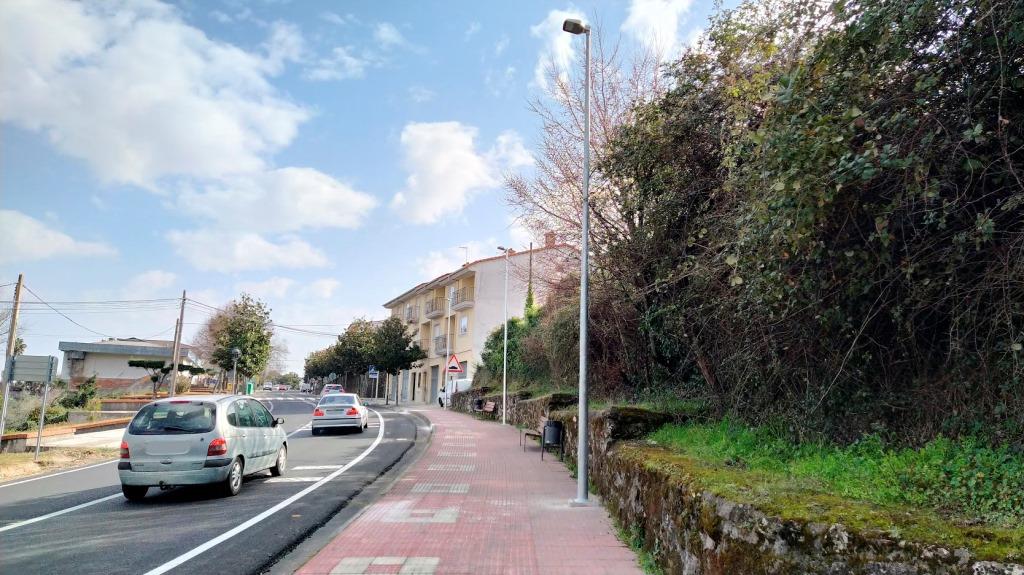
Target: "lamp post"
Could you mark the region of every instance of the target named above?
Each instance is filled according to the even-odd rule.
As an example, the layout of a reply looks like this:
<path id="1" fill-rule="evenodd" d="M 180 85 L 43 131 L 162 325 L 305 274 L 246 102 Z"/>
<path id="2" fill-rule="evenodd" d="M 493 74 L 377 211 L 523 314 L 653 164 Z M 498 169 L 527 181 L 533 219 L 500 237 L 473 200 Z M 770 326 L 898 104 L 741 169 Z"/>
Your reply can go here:
<path id="1" fill-rule="evenodd" d="M 503 360 L 502 401 L 502 424 L 506 425 L 507 403 L 507 362 L 508 340 L 508 282 L 509 260 L 509 249 L 499 245 L 498 250 L 504 252 L 505 257 L 504 292 L 504 310 L 503 333 Z"/>
<path id="2" fill-rule="evenodd" d="M 236 347 L 231 349 L 231 355 L 233 362 L 232 379 L 233 377 L 233 393 L 238 394 L 237 381 L 237 363 L 239 358 L 241 354 L 241 350 Z"/>
<path id="3" fill-rule="evenodd" d="M 583 506 L 588 504 L 588 428 L 587 363 L 588 357 L 587 341 L 589 262 L 589 197 L 590 175 L 590 135 L 591 43 L 590 26 L 577 19 L 566 19 L 563 24 L 563 31 L 576 35 L 585 34 L 585 84 L 584 95 L 585 99 L 584 148 L 584 166 L 582 180 L 582 225 L 579 346 L 579 386 L 578 429 L 577 498 L 570 503 Z"/>

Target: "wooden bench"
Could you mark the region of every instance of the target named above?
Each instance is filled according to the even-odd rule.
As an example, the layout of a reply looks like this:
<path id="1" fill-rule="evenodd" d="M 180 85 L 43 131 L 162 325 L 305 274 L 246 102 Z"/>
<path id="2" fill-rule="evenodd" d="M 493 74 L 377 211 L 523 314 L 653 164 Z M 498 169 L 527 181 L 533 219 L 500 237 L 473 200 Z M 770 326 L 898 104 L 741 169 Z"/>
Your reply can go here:
<path id="1" fill-rule="evenodd" d="M 473 409 L 477 412 L 490 413 L 496 413 L 496 402 L 492 401 L 488 401 L 479 409 Z"/>

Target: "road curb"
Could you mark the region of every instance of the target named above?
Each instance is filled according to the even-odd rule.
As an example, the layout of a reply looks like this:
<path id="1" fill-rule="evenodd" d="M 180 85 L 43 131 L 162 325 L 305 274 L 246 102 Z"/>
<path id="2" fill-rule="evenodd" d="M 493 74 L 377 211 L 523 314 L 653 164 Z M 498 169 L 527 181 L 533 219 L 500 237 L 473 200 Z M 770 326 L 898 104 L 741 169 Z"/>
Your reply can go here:
<path id="1" fill-rule="evenodd" d="M 290 575 L 299 569 L 324 548 L 349 525 L 363 514 L 373 504 L 392 489 L 395 484 L 404 474 L 406 470 L 420 459 L 429 447 L 433 434 L 432 424 L 428 418 L 416 412 L 405 411 L 428 429 L 423 441 L 419 441 L 420 425 L 416 426 L 417 438 L 412 447 L 403 454 L 389 470 L 358 492 L 352 501 L 342 509 L 338 513 L 291 550 L 260 572 L 271 575 Z M 373 406 L 379 410 L 385 406 Z"/>

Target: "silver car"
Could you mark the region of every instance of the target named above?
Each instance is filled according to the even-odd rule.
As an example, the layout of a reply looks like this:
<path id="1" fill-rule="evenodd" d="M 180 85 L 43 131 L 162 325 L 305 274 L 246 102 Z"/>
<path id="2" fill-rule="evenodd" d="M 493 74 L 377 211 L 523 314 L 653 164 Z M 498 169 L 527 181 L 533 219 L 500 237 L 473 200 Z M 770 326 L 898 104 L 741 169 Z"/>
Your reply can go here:
<path id="1" fill-rule="evenodd" d="M 368 425 L 368 410 L 361 402 L 357 394 L 351 393 L 331 393 L 321 397 L 314 410 L 311 425 L 313 435 L 318 435 L 327 429 L 355 429 L 361 433 Z"/>
<path id="2" fill-rule="evenodd" d="M 234 496 L 240 491 L 243 476 L 268 469 L 274 477 L 285 473 L 287 461 L 287 440 L 282 418 L 275 419 L 261 403 L 249 397 L 233 395 L 211 395 L 207 396 L 182 396 L 154 401 L 139 410 L 124 433 L 121 444 L 118 470 L 124 496 L 131 501 L 142 500 L 150 487 L 158 486 L 162 488 L 179 485 L 215 484 L 224 495 Z"/>

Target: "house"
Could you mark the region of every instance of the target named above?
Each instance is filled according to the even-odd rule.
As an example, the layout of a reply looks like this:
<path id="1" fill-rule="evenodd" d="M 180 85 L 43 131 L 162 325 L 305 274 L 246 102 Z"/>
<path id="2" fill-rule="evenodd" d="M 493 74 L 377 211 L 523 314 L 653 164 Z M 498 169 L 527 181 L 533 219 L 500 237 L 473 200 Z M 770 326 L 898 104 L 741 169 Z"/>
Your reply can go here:
<path id="1" fill-rule="evenodd" d="M 435 401 L 443 383 L 447 359 L 455 354 L 463 370 L 456 378 L 472 378 L 489 334 L 504 323 L 505 254 L 466 263 L 458 269 L 411 288 L 383 305 L 402 320 L 427 356 L 412 369 L 400 372 L 397 378 L 400 400 L 426 403 Z M 546 275 L 551 263 L 566 246 L 555 243 L 553 234 L 547 234 L 544 247 L 520 252 L 509 250 L 508 297 L 508 318 L 522 317 L 528 289 L 532 281 L 536 301 L 542 301 L 542 294 L 532 278 Z"/>
<path id="2" fill-rule="evenodd" d="M 63 354 L 61 377 L 74 387 L 91 377 L 96 376 L 97 389 L 106 394 L 115 391 L 145 392 L 153 390 L 148 369 L 128 366 L 129 360 L 164 360 L 169 366 L 172 362 L 173 341 L 163 340 L 146 340 L 135 338 L 113 338 L 95 342 L 59 342 L 58 348 Z M 188 344 L 180 344 L 180 364 L 200 366 L 199 358 Z"/>

